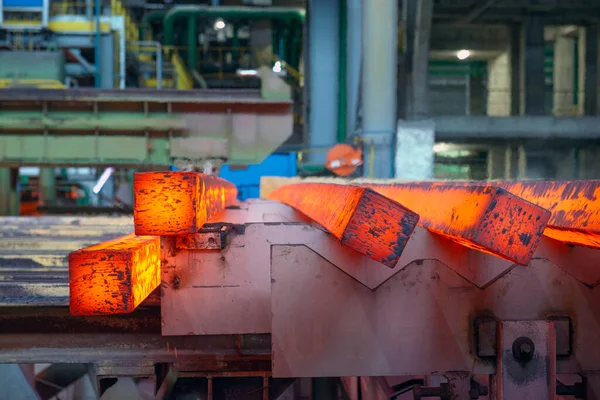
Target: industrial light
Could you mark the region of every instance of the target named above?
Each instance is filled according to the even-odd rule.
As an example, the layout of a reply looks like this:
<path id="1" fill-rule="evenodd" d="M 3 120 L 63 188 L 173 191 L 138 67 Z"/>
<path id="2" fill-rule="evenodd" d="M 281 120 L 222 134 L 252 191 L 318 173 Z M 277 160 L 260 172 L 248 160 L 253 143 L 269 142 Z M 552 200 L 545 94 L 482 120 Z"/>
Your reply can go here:
<path id="1" fill-rule="evenodd" d="M 103 173 L 98 180 L 96 184 L 92 189 L 94 194 L 98 194 L 101 190 L 110 177 L 114 171 L 114 168 L 110 167 L 103 172 Z"/>
<path id="2" fill-rule="evenodd" d="M 236 72 L 238 76 L 256 76 L 258 75 L 258 71 L 257 70 L 247 69 L 238 69 Z"/>
<path id="3" fill-rule="evenodd" d="M 221 19 L 217 19 L 214 25 L 214 29 L 216 30 L 220 30 L 224 29 L 226 25 L 225 22 Z"/>
<path id="4" fill-rule="evenodd" d="M 468 50 L 463 49 L 463 50 L 458 51 L 456 55 L 459 60 L 463 60 L 469 57 L 470 55 L 470 51 Z"/>
<path id="5" fill-rule="evenodd" d="M 274 73 L 275 72 L 277 73 L 281 72 L 282 68 L 282 66 L 280 61 L 276 61 L 272 69 Z"/>
<path id="6" fill-rule="evenodd" d="M 436 143 L 435 145 L 434 143 L 433 149 L 434 153 L 438 153 L 446 151 L 450 149 L 450 145 L 446 143 Z"/>

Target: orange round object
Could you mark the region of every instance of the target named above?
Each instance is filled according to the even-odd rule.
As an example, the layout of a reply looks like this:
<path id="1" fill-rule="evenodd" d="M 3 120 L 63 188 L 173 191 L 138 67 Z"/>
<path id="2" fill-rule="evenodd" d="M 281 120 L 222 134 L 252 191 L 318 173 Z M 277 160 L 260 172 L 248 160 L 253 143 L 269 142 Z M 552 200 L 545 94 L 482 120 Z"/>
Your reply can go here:
<path id="1" fill-rule="evenodd" d="M 358 167 L 363 164 L 362 155 L 362 151 L 347 144 L 337 144 L 328 151 L 326 161 L 326 168 L 338 176 L 348 176 L 355 172 Z"/>

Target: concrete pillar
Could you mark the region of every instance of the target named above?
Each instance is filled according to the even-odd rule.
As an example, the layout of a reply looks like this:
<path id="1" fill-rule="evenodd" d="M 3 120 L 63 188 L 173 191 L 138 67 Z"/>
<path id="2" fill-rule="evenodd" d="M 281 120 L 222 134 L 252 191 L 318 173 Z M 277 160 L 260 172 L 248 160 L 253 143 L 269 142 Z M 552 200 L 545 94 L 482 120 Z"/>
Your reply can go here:
<path id="1" fill-rule="evenodd" d="M 575 39 L 570 37 L 564 36 L 559 33 L 556 38 L 554 46 L 554 59 L 553 82 L 554 89 L 553 100 L 553 111 L 555 116 L 566 116 L 573 115 L 575 110 L 574 108 L 575 72 Z"/>
<path id="2" fill-rule="evenodd" d="M 362 81 L 363 121 L 363 135 L 364 139 L 375 144 L 375 162 L 372 171 L 365 167 L 365 175 L 377 178 L 388 178 L 393 176 L 393 159 L 394 155 L 393 146 L 397 123 L 396 106 L 397 45 L 398 1 L 365 0 L 363 12 L 363 77 Z M 431 0 L 420 1 L 420 8 L 431 6 Z"/>
<path id="3" fill-rule="evenodd" d="M 338 72 L 339 0 L 310 0 L 308 14 L 308 50 L 309 98 L 305 100 L 310 104 L 309 123 L 309 142 L 311 147 L 332 147 L 336 142 L 338 104 L 338 83 L 337 76 Z M 314 152 L 311 161 L 315 163 L 325 163 L 325 153 L 319 152 Z"/>
<path id="4" fill-rule="evenodd" d="M 40 168 L 39 183 L 40 201 L 41 205 L 48 206 L 53 206 L 56 202 L 56 176 L 54 168 Z"/>
<path id="5" fill-rule="evenodd" d="M 358 28 L 362 26 L 362 15 L 363 11 L 362 4 L 362 0 L 344 0 L 347 5 L 347 69 L 346 77 L 347 87 L 347 131 L 351 134 L 359 130 L 358 112 L 359 104 L 359 97 L 361 81 L 362 38 L 362 29 Z"/>
<path id="6" fill-rule="evenodd" d="M 511 109 L 511 67 L 509 53 L 506 52 L 488 62 L 488 83 L 487 114 L 490 116 L 506 116 L 510 115 Z"/>
<path id="7" fill-rule="evenodd" d="M 545 42 L 544 35 L 544 22 L 541 16 L 526 16 L 524 20 L 523 27 L 522 68 L 522 73 L 523 101 L 521 105 L 523 114 L 528 115 L 544 115 L 545 111 L 545 87 L 544 66 L 545 62 L 544 55 Z"/>

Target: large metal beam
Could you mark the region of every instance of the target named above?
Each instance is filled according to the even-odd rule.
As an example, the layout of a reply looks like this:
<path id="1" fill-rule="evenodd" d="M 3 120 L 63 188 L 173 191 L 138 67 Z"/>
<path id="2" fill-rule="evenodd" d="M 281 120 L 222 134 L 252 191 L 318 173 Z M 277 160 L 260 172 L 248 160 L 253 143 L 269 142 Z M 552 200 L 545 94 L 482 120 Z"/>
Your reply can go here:
<path id="1" fill-rule="evenodd" d="M 465 16 L 460 18 L 456 23 L 459 24 L 468 24 L 472 22 L 476 19 L 492 6 L 496 5 L 500 0 L 482 0 Z"/>
<path id="2" fill-rule="evenodd" d="M 0 164 L 9 166 L 32 165 L 134 165 L 167 166 L 172 164 L 174 159 L 202 160 L 209 159 L 226 159 L 235 164 L 258 164 L 288 139 L 292 133 L 293 123 L 292 103 L 288 100 L 269 100 L 262 98 L 259 91 L 223 91 L 205 90 L 181 91 L 163 90 L 159 97 L 156 91 L 140 90 L 128 91 L 126 95 L 117 90 L 62 90 L 9 89 L 0 91 Z"/>
<path id="3" fill-rule="evenodd" d="M 525 139 L 529 138 L 544 139 L 600 139 L 600 118 L 594 117 L 563 117 L 541 116 L 509 117 L 471 117 L 453 116 L 451 117 L 434 117 L 436 136 L 436 140 L 489 139 Z"/>
<path id="4" fill-rule="evenodd" d="M 343 244 L 372 259 L 393 268 L 396 264 L 418 220 L 418 215 L 405 207 L 371 190 L 354 186 L 349 186 L 330 184 L 309 183 L 307 184 L 294 184 L 281 187 L 270 194 L 270 199 L 282 202 L 298 210 L 320 224 Z"/>
<path id="5" fill-rule="evenodd" d="M 223 179 L 193 172 L 149 172 L 134 174 L 134 216 L 135 234 L 140 235 L 152 235 L 165 236 L 197 233 L 203 225 L 226 208 L 236 204 L 237 190 L 234 184 Z"/>
<path id="6" fill-rule="evenodd" d="M 131 234 L 110 241 L 104 242 L 73 252 L 69 256 L 70 311 L 72 315 L 83 316 L 130 313 L 157 288 L 161 280 L 161 260 L 160 237 L 138 236 Z"/>
<path id="7" fill-rule="evenodd" d="M 425 182 L 406 184 L 364 184 L 374 190 L 416 211 L 420 216 L 419 225 L 433 232 L 444 236 L 462 245 L 524 265 L 528 264 L 536 249 L 550 215 L 549 212 L 501 189 L 493 186 L 477 186 L 471 185 L 455 186 L 447 182 Z"/>

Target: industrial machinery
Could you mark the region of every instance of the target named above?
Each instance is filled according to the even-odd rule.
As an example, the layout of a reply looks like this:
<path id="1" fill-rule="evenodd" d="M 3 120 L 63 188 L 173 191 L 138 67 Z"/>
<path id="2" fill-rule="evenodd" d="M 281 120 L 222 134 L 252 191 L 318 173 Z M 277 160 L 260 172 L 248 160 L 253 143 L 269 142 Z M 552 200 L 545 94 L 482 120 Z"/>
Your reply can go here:
<path id="1" fill-rule="evenodd" d="M 596 214 L 600 182 L 483 182 L 363 183 L 347 185 L 309 182 L 278 187 L 266 199 L 236 203 L 234 186 L 218 178 L 187 172 L 138 173 L 134 181 L 136 204 L 134 219 L 53 217 L 3 219 L 0 232 L 2 274 L 0 306 L 0 361 L 7 363 L 86 363 L 92 366 L 79 374 L 91 373 L 100 394 L 121 377 L 151 378 L 153 390 L 165 399 L 189 389 L 201 398 L 226 398 L 275 399 L 293 379 L 341 376 L 348 398 L 379 399 L 403 398 L 478 399 L 598 399 L 600 394 L 596 289 L 598 282 L 598 223 Z M 336 387 L 313 398 L 335 398 Z M 68 277 L 65 258 L 71 252 Z"/>

